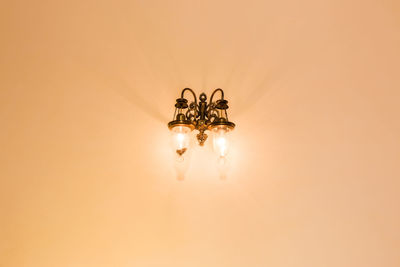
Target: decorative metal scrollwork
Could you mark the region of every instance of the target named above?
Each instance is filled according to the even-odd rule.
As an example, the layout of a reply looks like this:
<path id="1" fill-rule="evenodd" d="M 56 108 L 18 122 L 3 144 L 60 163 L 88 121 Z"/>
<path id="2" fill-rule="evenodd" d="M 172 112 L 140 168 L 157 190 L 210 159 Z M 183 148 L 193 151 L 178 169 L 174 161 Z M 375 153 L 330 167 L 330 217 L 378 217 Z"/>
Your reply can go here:
<path id="1" fill-rule="evenodd" d="M 169 128 L 172 128 L 176 126 L 184 126 L 189 127 L 192 129 L 196 129 L 200 132 L 197 135 L 197 139 L 202 147 L 209 136 L 204 132 L 218 126 L 225 126 L 231 129 L 235 127 L 234 123 L 229 121 L 227 115 L 228 101 L 224 99 L 224 94 L 223 90 L 219 88 L 213 91 L 210 98 L 210 102 L 207 104 L 207 97 L 205 93 L 200 94 L 199 101 L 197 103 L 197 97 L 193 90 L 189 88 L 184 88 L 181 93 L 181 97 L 176 100 L 174 117 L 172 122 L 168 123 Z M 184 94 L 188 91 L 193 95 L 194 100 L 188 105 L 188 100 L 184 98 Z M 213 101 L 214 96 L 218 91 L 221 95 L 221 98 L 215 101 Z"/>

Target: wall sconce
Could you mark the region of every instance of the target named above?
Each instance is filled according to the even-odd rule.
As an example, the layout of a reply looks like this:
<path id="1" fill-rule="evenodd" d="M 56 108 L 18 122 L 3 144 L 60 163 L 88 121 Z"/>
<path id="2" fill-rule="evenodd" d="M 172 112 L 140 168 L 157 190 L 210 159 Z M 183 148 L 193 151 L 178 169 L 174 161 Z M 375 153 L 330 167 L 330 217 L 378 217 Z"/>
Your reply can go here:
<path id="1" fill-rule="evenodd" d="M 199 98 L 199 104 L 197 101 L 197 97 L 193 90 L 189 88 L 184 88 L 181 93 L 181 97 L 176 100 L 174 116 L 172 121 L 167 124 L 172 133 L 172 143 L 174 151 L 178 157 L 178 161 L 183 161 L 188 151 L 190 142 L 190 132 L 196 129 L 200 132 L 196 136 L 200 146 L 203 146 L 208 137 L 208 136 L 205 132 L 208 130 L 212 132 L 213 138 L 213 148 L 221 161 L 225 161 L 225 158 L 229 150 L 229 142 L 228 133 L 234 129 L 235 125 L 234 123 L 229 121 L 227 113 L 228 105 L 228 101 L 224 99 L 224 93 L 222 89 L 216 89 L 211 95 L 209 103 L 207 103 L 207 97 L 205 93 L 202 93 Z M 194 101 L 189 104 L 187 99 L 183 95 L 188 91 L 192 93 Z M 218 91 L 221 95 L 219 99 L 214 102 L 213 101 L 214 96 Z"/>

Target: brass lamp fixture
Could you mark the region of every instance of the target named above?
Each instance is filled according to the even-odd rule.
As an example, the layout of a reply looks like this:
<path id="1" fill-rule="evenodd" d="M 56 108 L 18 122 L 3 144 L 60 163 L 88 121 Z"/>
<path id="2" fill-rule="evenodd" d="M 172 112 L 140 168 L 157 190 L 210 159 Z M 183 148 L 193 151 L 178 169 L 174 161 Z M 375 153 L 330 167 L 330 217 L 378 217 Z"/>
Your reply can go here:
<path id="1" fill-rule="evenodd" d="M 228 101 L 224 99 L 224 94 L 223 90 L 219 88 L 215 90 L 211 95 L 209 103 L 207 103 L 207 95 L 201 92 L 198 103 L 196 95 L 193 90 L 189 88 L 184 88 L 181 93 L 181 97 L 176 100 L 175 109 L 173 120 L 168 123 L 168 126 L 172 133 L 172 143 L 174 151 L 181 161 L 189 148 L 190 140 L 190 132 L 196 129 L 200 132 L 196 136 L 200 146 L 203 146 L 208 137 L 206 133 L 207 129 L 213 133 L 213 146 L 215 151 L 219 157 L 224 159 L 227 155 L 229 146 L 228 133 L 234 129 L 235 125 L 233 122 L 229 121 L 227 113 L 228 105 Z M 193 96 L 193 101 L 189 104 L 187 99 L 184 98 L 185 92 L 190 92 Z M 213 101 L 214 95 L 219 92 L 220 94 L 220 99 Z"/>

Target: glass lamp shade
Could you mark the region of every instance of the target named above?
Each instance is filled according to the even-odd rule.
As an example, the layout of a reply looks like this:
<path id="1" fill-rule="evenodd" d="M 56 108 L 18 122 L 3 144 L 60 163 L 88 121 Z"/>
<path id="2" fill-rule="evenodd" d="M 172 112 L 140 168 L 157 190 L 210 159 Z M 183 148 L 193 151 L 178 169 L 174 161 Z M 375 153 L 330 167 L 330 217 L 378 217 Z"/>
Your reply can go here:
<path id="1" fill-rule="evenodd" d="M 220 125 L 213 128 L 212 127 L 213 139 L 213 145 L 214 151 L 218 156 L 220 158 L 225 158 L 229 151 L 230 140 L 229 135 L 229 131 L 230 131 L 229 127 L 228 127 L 224 125 Z"/>
<path id="2" fill-rule="evenodd" d="M 186 126 L 179 125 L 172 128 L 171 129 L 171 142 L 172 148 L 176 156 L 178 161 L 183 161 L 184 157 L 188 152 L 189 147 L 191 138 L 190 137 L 191 128 Z"/>

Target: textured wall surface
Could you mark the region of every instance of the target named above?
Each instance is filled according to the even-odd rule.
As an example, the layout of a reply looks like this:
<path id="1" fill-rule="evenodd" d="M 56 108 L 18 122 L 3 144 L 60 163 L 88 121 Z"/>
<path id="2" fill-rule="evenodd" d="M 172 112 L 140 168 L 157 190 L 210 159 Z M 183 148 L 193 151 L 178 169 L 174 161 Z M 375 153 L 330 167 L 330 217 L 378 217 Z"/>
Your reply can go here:
<path id="1" fill-rule="evenodd" d="M 0 11 L 0 264 L 5 267 L 62 267 L 105 266 L 220 267 L 314 267 L 327 266 L 338 267 L 400 267 L 400 6 L 397 1 L 361 1 L 355 0 L 207 1 L 127 1 L 50 1 L 4 1 Z M 208 93 L 221 86 L 230 102 L 230 117 L 236 124 L 230 161 L 231 167 L 226 180 L 220 180 L 210 144 L 203 148 L 194 147 L 190 164 L 183 182 L 175 177 L 166 124 L 172 118 L 174 101 L 185 86 Z"/>

